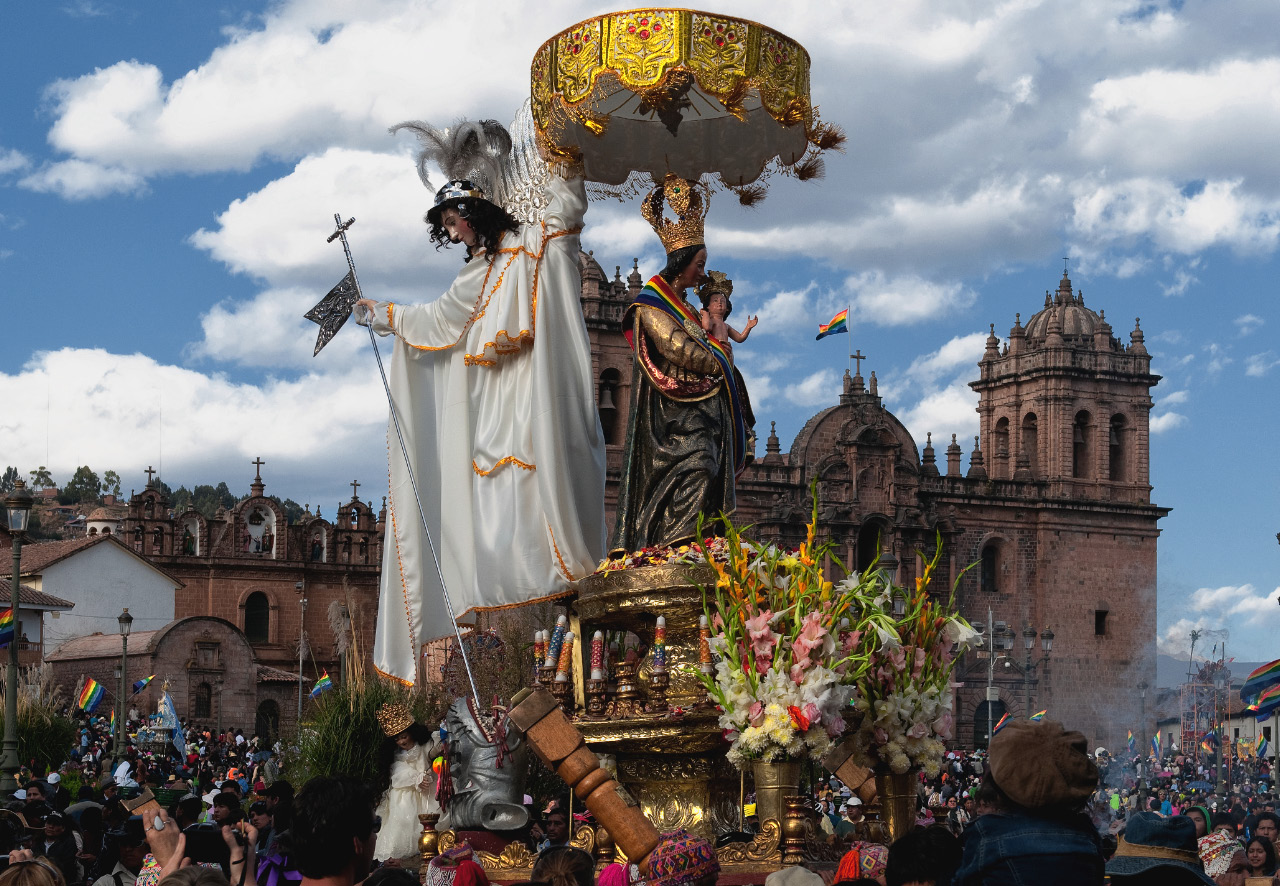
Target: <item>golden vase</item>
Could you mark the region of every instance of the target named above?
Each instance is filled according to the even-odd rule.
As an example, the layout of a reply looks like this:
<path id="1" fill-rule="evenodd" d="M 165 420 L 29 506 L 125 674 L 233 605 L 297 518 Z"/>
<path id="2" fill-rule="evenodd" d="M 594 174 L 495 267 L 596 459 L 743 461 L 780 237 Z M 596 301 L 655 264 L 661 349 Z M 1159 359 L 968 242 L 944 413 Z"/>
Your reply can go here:
<path id="1" fill-rule="evenodd" d="M 792 760 L 781 760 L 777 761 L 752 761 L 756 801 L 756 812 L 761 826 L 767 820 L 776 820 L 781 827 L 785 818 L 785 796 L 798 794 L 801 771 L 801 762 Z"/>
<path id="2" fill-rule="evenodd" d="M 881 807 L 881 817 L 885 828 L 887 841 L 892 843 L 904 835 L 914 827 L 916 819 L 917 787 L 919 780 L 919 770 L 913 768 L 904 773 L 899 774 L 877 768 L 875 775 L 875 782 Z"/>

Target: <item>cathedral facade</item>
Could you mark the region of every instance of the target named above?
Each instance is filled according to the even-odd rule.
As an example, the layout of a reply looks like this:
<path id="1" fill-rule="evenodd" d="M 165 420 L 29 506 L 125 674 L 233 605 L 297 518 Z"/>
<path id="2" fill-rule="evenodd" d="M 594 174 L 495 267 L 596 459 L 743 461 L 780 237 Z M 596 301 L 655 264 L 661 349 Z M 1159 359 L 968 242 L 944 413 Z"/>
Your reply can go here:
<path id="1" fill-rule="evenodd" d="M 833 541 L 843 562 L 861 569 L 878 562 L 908 586 L 923 569 L 921 553 L 944 547 L 932 592 L 947 594 L 955 583 L 960 612 L 986 635 L 984 647 L 966 654 L 957 666 L 957 745 L 985 747 L 989 726 L 1006 713 L 1022 718 L 1040 710 L 1089 736 L 1093 747 L 1123 748 L 1126 729 L 1139 709 L 1142 686 L 1155 686 L 1157 520 L 1169 511 L 1152 504 L 1149 471 L 1150 390 L 1157 382 L 1137 323 L 1125 344 L 1115 336 L 1104 315 L 1088 308 L 1066 274 L 1024 327 L 1019 317 L 1003 343 L 992 330 L 971 387 L 979 394 L 980 433 L 967 457 L 955 437 L 936 449 L 930 436 L 922 449 L 878 397 L 875 374 L 846 373 L 836 404 L 811 417 L 785 454 L 771 431 L 763 455 L 739 477 L 737 522 L 755 524 L 757 537 L 792 547 L 802 542 L 810 509 L 810 485 L 816 481 L 820 537 Z M 593 346 L 600 416 L 608 443 L 610 526 L 625 438 L 633 358 L 618 326 L 627 301 L 643 284 L 637 269 L 610 280 L 591 256 L 582 255 L 583 309 Z"/>
<path id="2" fill-rule="evenodd" d="M 1105 748 L 1121 747 L 1145 686 L 1155 686 L 1156 550 L 1159 518 L 1169 511 L 1151 502 L 1148 419 L 1155 376 L 1137 324 L 1123 343 L 1103 316 L 1086 305 L 1065 274 L 1025 326 L 1018 319 L 1003 342 L 992 329 L 971 386 L 979 395 L 980 432 L 967 456 L 954 436 L 921 447 L 878 396 L 875 374 L 847 373 L 830 406 L 809 419 L 785 453 L 775 433 L 762 433 L 764 450 L 739 479 L 737 521 L 755 525 L 757 537 L 794 547 L 804 538 L 811 484 L 816 483 L 820 537 L 833 541 L 843 562 L 860 569 L 877 563 L 909 586 L 940 539 L 944 551 L 932 591 L 946 595 L 955 582 L 959 609 L 987 638 L 985 648 L 967 653 L 957 665 L 957 746 L 985 747 L 988 727 L 1006 712 L 1020 718 L 1042 709 Z M 110 526 L 119 539 L 183 583 L 176 593 L 175 618 L 199 617 L 243 634 L 262 673 L 278 681 L 297 673 L 300 631 L 306 688 L 321 671 L 339 665 L 330 608 L 347 611 L 364 655 L 371 648 L 385 515 L 354 495 L 329 520 L 309 513 L 291 526 L 265 490 L 259 467 L 246 499 L 208 519 L 193 510 L 174 515 L 157 485 L 130 499 L 125 517 Z M 626 432 L 634 360 L 620 328 L 623 309 L 644 283 L 636 267 L 611 278 L 584 252 L 582 307 L 592 345 L 598 409 L 607 444 L 606 518 L 611 528 Z M 192 657 L 199 679 L 185 680 L 179 710 L 213 714 L 202 693 L 221 676 Z M 265 683 L 258 690 L 259 719 L 277 715 L 286 729 L 294 714 Z"/>

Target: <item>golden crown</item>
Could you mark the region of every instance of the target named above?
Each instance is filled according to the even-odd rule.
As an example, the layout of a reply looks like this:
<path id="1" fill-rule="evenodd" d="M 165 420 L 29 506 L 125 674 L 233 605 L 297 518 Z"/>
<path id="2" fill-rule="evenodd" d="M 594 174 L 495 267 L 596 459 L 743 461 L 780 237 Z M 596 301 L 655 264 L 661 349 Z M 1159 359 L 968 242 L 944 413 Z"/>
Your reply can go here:
<path id="1" fill-rule="evenodd" d="M 733 289 L 732 281 L 725 272 L 715 271 L 708 271 L 706 280 L 698 290 L 700 298 L 704 301 L 709 301 L 712 294 L 719 293 L 727 298 L 731 296 Z"/>
<path id="2" fill-rule="evenodd" d="M 684 247 L 704 244 L 704 219 L 709 206 L 710 190 L 699 182 L 689 182 L 669 172 L 662 183 L 647 194 L 642 204 L 642 215 L 658 235 L 668 255 Z M 674 221 L 664 216 L 664 204 L 677 215 Z"/>
<path id="3" fill-rule="evenodd" d="M 401 703 L 385 703 L 377 710 L 377 720 L 385 735 L 389 737 L 394 737 L 409 728 L 414 723 L 414 718 L 408 707 Z"/>

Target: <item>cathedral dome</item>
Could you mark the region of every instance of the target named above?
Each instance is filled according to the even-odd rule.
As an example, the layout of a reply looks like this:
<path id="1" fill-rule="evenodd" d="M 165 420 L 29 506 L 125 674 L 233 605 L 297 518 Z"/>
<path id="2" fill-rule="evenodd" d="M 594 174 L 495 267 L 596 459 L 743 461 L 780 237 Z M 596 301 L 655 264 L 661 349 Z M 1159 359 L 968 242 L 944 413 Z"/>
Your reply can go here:
<path id="1" fill-rule="evenodd" d="M 1103 322 L 1099 314 L 1084 306 L 1082 293 L 1073 293 L 1071 282 L 1065 270 L 1058 289 L 1052 296 L 1046 294 L 1045 307 L 1030 318 L 1025 327 L 1025 334 L 1028 342 L 1043 342 L 1051 331 L 1056 330 L 1067 343 L 1084 344 L 1089 342 Z"/>

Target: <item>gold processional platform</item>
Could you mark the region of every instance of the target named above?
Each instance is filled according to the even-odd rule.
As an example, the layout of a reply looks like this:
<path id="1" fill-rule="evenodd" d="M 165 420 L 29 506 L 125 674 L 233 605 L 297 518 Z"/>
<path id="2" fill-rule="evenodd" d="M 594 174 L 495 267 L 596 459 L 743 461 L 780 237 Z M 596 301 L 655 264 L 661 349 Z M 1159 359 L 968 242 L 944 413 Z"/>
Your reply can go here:
<path id="1" fill-rule="evenodd" d="M 702 587 L 714 587 L 717 572 L 707 565 L 671 564 L 597 573 L 580 581 L 568 624 L 576 637 L 590 637 L 595 630 L 629 632 L 641 641 L 635 661 L 609 661 L 604 680 L 581 679 L 592 671 L 588 643 L 578 646 L 573 679 L 556 681 L 554 666 L 540 667 L 536 685 L 551 692 L 602 765 L 638 803 L 645 816 L 661 833 L 682 828 L 713 841 L 722 833 L 742 833 L 741 801 L 748 779 L 728 762 L 718 713 L 697 676 L 701 661 L 699 617 L 703 615 Z M 787 864 L 807 863 L 810 867 L 835 866 L 842 852 L 827 842 L 816 813 L 794 785 L 788 790 L 755 784 L 758 806 L 777 817 L 760 816 L 759 832 L 749 841 L 727 843 L 717 849 L 724 883 L 750 883 Z M 495 852 L 476 847 L 476 857 L 492 880 L 516 882 L 529 879 L 536 856 L 523 843 L 510 843 Z M 601 865 L 626 859 L 602 826 L 574 828 L 570 843 L 595 855 Z M 435 831 L 436 816 L 423 816 L 423 861 L 468 839 L 467 832 Z M 654 667 L 658 618 L 665 619 L 665 667 Z M 865 827 L 867 839 L 882 837 L 873 818 Z"/>

